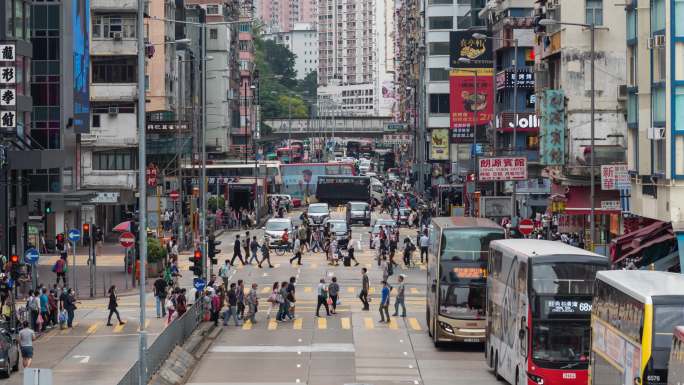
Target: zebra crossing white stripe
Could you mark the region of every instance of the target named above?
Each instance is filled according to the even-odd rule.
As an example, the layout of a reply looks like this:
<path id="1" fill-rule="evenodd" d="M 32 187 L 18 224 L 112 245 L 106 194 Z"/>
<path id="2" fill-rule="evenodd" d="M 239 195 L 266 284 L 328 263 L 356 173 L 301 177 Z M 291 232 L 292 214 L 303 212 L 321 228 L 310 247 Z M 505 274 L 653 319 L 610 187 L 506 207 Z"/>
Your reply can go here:
<path id="1" fill-rule="evenodd" d="M 268 345 L 249 345 L 239 346 L 221 345 L 213 347 L 210 351 L 213 353 L 297 353 L 301 352 L 305 353 L 322 352 L 341 352 L 354 353 L 355 349 L 353 344 L 343 343 L 315 343 L 310 345 L 300 346 Z"/>

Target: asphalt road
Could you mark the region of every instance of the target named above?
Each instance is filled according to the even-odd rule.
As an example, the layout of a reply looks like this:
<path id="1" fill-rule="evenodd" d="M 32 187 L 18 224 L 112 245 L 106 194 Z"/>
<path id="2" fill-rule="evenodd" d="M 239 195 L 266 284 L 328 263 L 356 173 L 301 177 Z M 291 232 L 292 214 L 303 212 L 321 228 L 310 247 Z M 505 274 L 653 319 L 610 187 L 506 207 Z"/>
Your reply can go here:
<path id="1" fill-rule="evenodd" d="M 322 385 L 363 384 L 490 385 L 498 383 L 485 365 L 481 346 L 452 346 L 442 349 L 435 348 L 427 334 L 425 322 L 425 266 L 408 269 L 398 268 L 389 280 L 395 284 L 398 274 L 406 274 L 407 318 L 393 317 L 391 324 L 381 324 L 377 306 L 379 302 L 381 273 L 374 261 L 375 251 L 368 248 L 368 227 L 353 226 L 353 235 L 360 267 L 329 266 L 325 261 L 324 254 L 305 253 L 302 266 L 291 266 L 285 256 L 271 256 L 276 268 L 239 267 L 231 280 L 244 279 L 247 287 L 253 283 L 258 283 L 261 302 L 256 324 L 247 324 L 237 327 L 230 323 L 223 331 L 198 364 L 188 382 L 192 385 L 275 385 L 298 384 Z M 275 322 L 266 319 L 267 297 L 273 282 L 286 280 L 293 276 L 297 277 L 296 321 L 290 322 Z M 325 278 L 328 283 L 333 275 L 337 277 L 341 288 L 341 304 L 338 308 L 338 314 L 320 318 L 315 317 L 316 287 L 320 278 Z M 364 312 L 357 297 L 361 286 L 361 266 L 368 266 L 371 283 L 371 311 Z M 235 232 L 222 235 L 220 248 L 225 252 L 219 260 L 231 255 Z M 401 235 L 415 237 L 415 230 L 401 229 Z M 333 214 L 333 218 L 344 218 L 344 213 L 340 209 Z M 261 239 L 261 231 L 257 230 L 256 235 Z"/>

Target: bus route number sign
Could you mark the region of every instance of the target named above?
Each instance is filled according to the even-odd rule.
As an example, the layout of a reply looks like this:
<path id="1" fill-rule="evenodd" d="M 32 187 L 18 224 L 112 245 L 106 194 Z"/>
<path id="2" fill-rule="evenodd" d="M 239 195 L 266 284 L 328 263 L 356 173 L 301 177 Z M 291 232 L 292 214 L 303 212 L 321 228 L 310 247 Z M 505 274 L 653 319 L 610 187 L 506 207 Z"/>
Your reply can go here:
<path id="1" fill-rule="evenodd" d="M 544 314 L 552 315 L 561 314 L 586 314 L 591 313 L 592 307 L 591 301 L 581 300 L 559 300 L 552 299 L 544 301 Z"/>
<path id="2" fill-rule="evenodd" d="M 462 279 L 477 279 L 486 278 L 486 269 L 479 267 L 454 267 L 453 272 L 457 278 Z"/>

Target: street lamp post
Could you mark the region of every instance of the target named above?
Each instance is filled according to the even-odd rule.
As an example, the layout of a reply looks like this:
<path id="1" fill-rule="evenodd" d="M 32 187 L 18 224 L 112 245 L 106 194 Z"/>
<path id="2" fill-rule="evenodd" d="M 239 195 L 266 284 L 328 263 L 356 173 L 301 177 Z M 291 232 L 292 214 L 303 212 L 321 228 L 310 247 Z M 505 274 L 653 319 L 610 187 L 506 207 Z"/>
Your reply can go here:
<path id="1" fill-rule="evenodd" d="M 512 136 L 512 155 L 517 155 L 517 135 L 518 113 L 517 109 L 518 105 L 518 100 L 517 96 L 518 92 L 518 48 L 519 42 L 517 38 L 511 39 L 491 37 L 481 33 L 474 33 L 472 36 L 477 39 L 486 39 L 509 42 L 514 42 L 514 48 L 513 70 L 514 74 L 513 95 L 513 116 L 514 122 Z M 513 180 L 512 183 L 512 190 L 511 201 L 512 206 L 511 217 L 513 224 L 517 223 L 518 212 L 517 209 L 517 181 Z M 496 137 L 496 128 L 495 126 L 495 139 Z M 494 150 L 496 154 L 496 145 Z M 503 129 L 503 121 L 501 123 Z"/>
<path id="2" fill-rule="evenodd" d="M 550 25 L 565 25 L 586 28 L 590 29 L 590 53 L 591 57 L 590 62 L 590 78 L 591 84 L 590 95 L 590 145 L 591 149 L 590 156 L 590 233 L 591 249 L 593 250 L 596 239 L 595 228 L 596 224 L 595 205 L 595 98 L 596 94 L 595 89 L 595 34 L 596 28 L 594 24 L 562 22 L 552 19 L 541 19 L 538 24 L 545 26 Z"/>

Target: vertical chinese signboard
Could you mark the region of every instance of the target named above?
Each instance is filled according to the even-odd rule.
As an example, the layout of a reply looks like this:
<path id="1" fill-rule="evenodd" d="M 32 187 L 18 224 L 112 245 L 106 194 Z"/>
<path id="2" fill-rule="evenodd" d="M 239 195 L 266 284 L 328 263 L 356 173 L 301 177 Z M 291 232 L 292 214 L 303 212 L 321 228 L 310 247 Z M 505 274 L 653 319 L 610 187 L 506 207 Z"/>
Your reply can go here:
<path id="1" fill-rule="evenodd" d="M 612 165 L 601 165 L 601 186 L 602 190 L 623 190 L 630 189 L 630 180 L 626 164 L 616 164 Z"/>
<path id="2" fill-rule="evenodd" d="M 450 103 L 450 128 L 454 130 L 469 131 L 469 134 L 463 133 L 458 136 L 472 138 L 474 132 L 473 127 L 489 124 L 493 118 L 494 102 L 494 82 L 492 45 L 490 39 L 474 39 L 471 32 L 465 31 L 451 31 L 450 36 Z M 462 61 L 461 58 L 468 59 Z"/>
<path id="3" fill-rule="evenodd" d="M 540 157 L 540 163 L 544 165 L 563 165 L 565 158 L 565 111 L 564 90 L 559 90 L 549 89 L 542 92 L 541 110 L 542 114 L 540 132 L 540 141 L 539 145 Z"/>
<path id="4" fill-rule="evenodd" d="M 16 53 L 14 44 L 0 44 L 0 128 L 2 131 L 13 130 L 16 128 L 17 113 L 16 106 Z"/>

